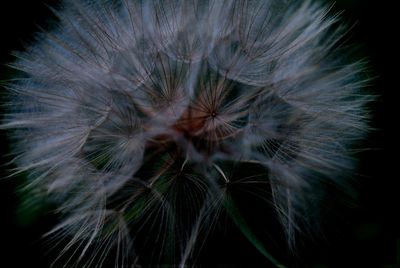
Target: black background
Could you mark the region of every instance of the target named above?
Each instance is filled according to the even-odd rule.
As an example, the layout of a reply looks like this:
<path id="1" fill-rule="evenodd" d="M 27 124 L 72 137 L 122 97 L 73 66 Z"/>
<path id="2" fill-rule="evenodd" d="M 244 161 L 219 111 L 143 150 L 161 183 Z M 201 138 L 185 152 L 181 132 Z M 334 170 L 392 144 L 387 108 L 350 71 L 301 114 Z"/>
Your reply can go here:
<path id="1" fill-rule="evenodd" d="M 365 146 L 371 149 L 361 154 L 361 164 L 357 180 L 358 198 L 350 203 L 341 211 L 340 215 L 330 217 L 325 226 L 324 239 L 314 239 L 300 244 L 298 257 L 287 257 L 283 249 L 271 250 L 285 263 L 290 267 L 296 267 L 294 263 L 299 267 L 327 268 L 332 267 L 366 267 L 389 268 L 400 267 L 400 248 L 399 219 L 400 189 L 395 182 L 399 179 L 398 170 L 397 126 L 400 122 L 396 92 L 399 88 L 395 80 L 398 76 L 399 64 L 397 60 L 399 44 L 395 39 L 400 32 L 395 25 L 398 15 L 393 13 L 395 1 L 357 0 L 337 0 L 333 10 L 345 10 L 342 17 L 354 27 L 349 35 L 350 43 L 358 43 L 360 55 L 368 58 L 370 65 L 370 76 L 374 78 L 367 89 L 380 97 L 372 106 L 373 116 L 372 125 L 375 129 L 369 136 Z M 0 180 L 0 267 L 48 267 L 55 253 L 45 254 L 48 248 L 39 237 L 57 221 L 54 217 L 46 214 L 35 220 L 29 225 L 25 225 L 18 219 L 17 210 L 19 201 L 16 192 L 17 182 L 13 180 Z M 52 13 L 45 6 L 57 4 L 56 0 L 39 1 L 29 1 L 3 0 L 0 4 L 0 63 L 4 64 L 12 61 L 11 51 L 21 50 L 32 38 L 38 26 L 46 26 Z M 215 247 L 211 246 L 202 258 L 207 259 L 208 267 L 212 267 L 213 259 L 218 257 L 218 263 L 228 265 L 224 267 L 269 267 L 269 263 L 242 237 L 233 230 L 230 238 L 223 238 L 228 246 L 219 250 L 220 254 L 214 254 Z M 3 164 L 7 161 L 8 143 L 1 131 L 0 146 L 2 158 L 1 177 L 6 177 L 7 171 Z M 11 73 L 5 66 L 0 65 L 0 80 L 8 79 Z M 2 98 L 5 90 L 0 88 Z"/>

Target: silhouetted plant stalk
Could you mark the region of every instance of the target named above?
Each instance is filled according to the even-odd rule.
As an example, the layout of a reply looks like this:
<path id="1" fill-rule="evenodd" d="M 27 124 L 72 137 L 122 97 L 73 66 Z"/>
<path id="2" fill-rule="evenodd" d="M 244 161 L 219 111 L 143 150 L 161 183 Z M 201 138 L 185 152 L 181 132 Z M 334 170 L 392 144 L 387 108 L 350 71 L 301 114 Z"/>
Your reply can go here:
<path id="1" fill-rule="evenodd" d="M 289 244 L 293 246 L 295 236 L 307 223 L 314 222 L 313 211 L 325 183 L 342 184 L 342 175 L 352 168 L 351 152 L 354 145 L 365 133 L 367 114 L 365 107 L 370 97 L 363 92 L 363 62 L 346 63 L 347 54 L 339 43 L 345 28 L 338 23 L 338 17 L 327 15 L 327 9 L 312 1 L 176 0 L 138 0 L 98 1 L 66 0 L 55 12 L 60 22 L 53 30 L 37 34 L 36 42 L 24 52 L 18 53 L 13 67 L 23 72 L 24 76 L 9 84 L 10 100 L 2 127 L 10 130 L 16 167 L 15 174 L 28 172 L 33 196 L 46 196 L 58 206 L 63 221 L 50 232 L 57 241 L 69 236 L 69 242 L 58 259 L 66 265 L 74 259 L 101 266 L 110 251 L 114 249 L 115 265 L 154 264 L 167 263 L 184 265 L 193 263 L 204 239 L 218 222 L 222 214 L 228 215 L 260 252 L 274 263 L 280 265 L 267 251 L 237 206 L 237 193 L 245 192 L 257 195 L 260 204 L 273 205 L 286 233 Z"/>

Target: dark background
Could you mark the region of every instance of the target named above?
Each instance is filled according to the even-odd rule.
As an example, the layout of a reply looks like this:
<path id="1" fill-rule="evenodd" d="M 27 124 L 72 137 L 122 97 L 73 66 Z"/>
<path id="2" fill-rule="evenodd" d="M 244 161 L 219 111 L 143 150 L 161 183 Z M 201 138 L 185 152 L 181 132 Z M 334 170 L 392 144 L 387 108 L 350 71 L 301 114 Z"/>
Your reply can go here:
<path id="1" fill-rule="evenodd" d="M 366 267 L 389 268 L 400 267 L 400 246 L 399 221 L 397 217 L 399 213 L 400 189 L 395 182 L 399 179 L 398 170 L 397 126 L 400 122 L 396 94 L 399 89 L 395 79 L 399 69 L 397 60 L 399 44 L 395 39 L 400 32 L 395 25 L 396 17 L 394 5 L 396 1 L 356 0 L 337 0 L 333 10 L 345 10 L 343 16 L 348 23 L 354 26 L 348 36 L 349 42 L 358 44 L 358 54 L 369 59 L 370 69 L 369 76 L 374 77 L 368 89 L 379 96 L 377 100 L 371 107 L 373 115 L 372 126 L 375 130 L 370 134 L 365 145 L 369 150 L 360 154 L 361 162 L 359 172 L 356 181 L 357 197 L 342 208 L 341 212 L 335 211 L 326 220 L 322 239 L 307 239 L 300 244 L 297 256 L 288 257 L 283 247 L 270 250 L 291 268 L 296 266 L 290 263 L 296 262 L 298 267 L 326 268 L 333 267 Z M 39 238 L 58 220 L 54 217 L 40 210 L 37 218 L 26 218 L 19 212 L 21 197 L 16 192 L 18 180 L 0 180 L 0 267 L 48 267 L 55 253 L 45 254 L 49 247 Z M 25 44 L 29 43 L 37 29 L 37 25 L 46 27 L 52 14 L 45 5 L 54 5 L 57 0 L 33 1 L 2 0 L 0 4 L 0 81 L 10 78 L 12 72 L 3 65 L 12 61 L 11 51 L 22 50 Z M 206 263 L 213 263 L 213 258 L 219 258 L 218 263 L 230 264 L 222 267 L 269 267 L 269 263 L 253 247 L 246 239 L 242 237 L 232 227 L 230 238 L 221 237 L 229 247 L 220 250 L 218 254 L 212 253 L 217 248 L 210 246 L 202 256 Z M 7 154 L 9 147 L 2 131 L 0 141 L 1 158 L 0 177 L 5 178 L 8 169 L 4 165 L 9 158 Z M 0 88 L 0 97 L 4 98 L 4 89 Z"/>

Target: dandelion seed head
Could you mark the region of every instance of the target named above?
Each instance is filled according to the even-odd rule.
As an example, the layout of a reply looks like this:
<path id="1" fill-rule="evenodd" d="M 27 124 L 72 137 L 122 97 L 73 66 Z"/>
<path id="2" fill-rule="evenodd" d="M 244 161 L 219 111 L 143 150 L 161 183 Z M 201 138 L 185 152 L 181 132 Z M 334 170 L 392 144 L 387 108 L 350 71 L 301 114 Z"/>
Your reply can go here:
<path id="1" fill-rule="evenodd" d="M 65 2 L 55 13 L 59 20 L 57 28 L 38 34 L 36 42 L 24 52 L 18 53 L 14 67 L 25 74 L 19 81 L 9 85 L 11 107 L 1 126 L 13 130 L 10 135 L 14 142 L 16 173 L 28 171 L 32 188 L 57 204 L 64 221 L 51 232 L 73 236 L 65 251 L 78 244 L 80 259 L 95 241 L 102 241 L 88 263 L 96 260 L 101 265 L 111 245 L 118 249 L 116 263 L 123 264 L 126 258 L 136 254 L 134 247 L 142 232 L 158 233 L 161 242 L 155 247 L 160 250 L 171 247 L 167 231 L 180 239 L 175 262 L 184 264 L 191 256 L 197 236 L 217 219 L 229 193 L 225 185 L 235 182 L 239 188 L 248 184 L 267 183 L 273 203 L 291 244 L 323 180 L 340 185 L 342 174 L 352 168 L 351 147 L 365 134 L 367 114 L 365 106 L 369 98 L 363 91 L 362 62 L 347 63 L 339 42 L 344 32 L 344 27 L 338 25 L 338 17 L 328 15 L 327 9 L 312 1 L 239 1 L 217 0 L 195 1 L 167 0 L 135 1 L 131 0 L 109 1 L 74 0 Z M 239 168 L 257 175 L 234 175 Z M 141 225 L 147 226 L 143 232 Z"/>

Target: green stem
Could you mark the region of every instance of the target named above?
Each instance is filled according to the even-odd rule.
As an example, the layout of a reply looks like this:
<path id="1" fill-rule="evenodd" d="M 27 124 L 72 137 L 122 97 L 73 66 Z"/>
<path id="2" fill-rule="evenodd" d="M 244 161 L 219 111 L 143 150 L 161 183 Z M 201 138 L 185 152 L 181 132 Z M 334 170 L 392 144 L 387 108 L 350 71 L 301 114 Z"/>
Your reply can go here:
<path id="1" fill-rule="evenodd" d="M 226 195 L 225 201 L 224 205 L 229 215 L 240 230 L 249 241 L 254 245 L 256 249 L 272 263 L 277 267 L 280 268 L 285 268 L 285 266 L 277 261 L 265 248 L 261 242 L 260 242 L 256 236 L 251 230 L 247 223 L 241 215 L 239 211 L 236 206 L 235 206 L 232 198 L 228 195 Z"/>

